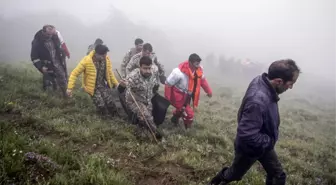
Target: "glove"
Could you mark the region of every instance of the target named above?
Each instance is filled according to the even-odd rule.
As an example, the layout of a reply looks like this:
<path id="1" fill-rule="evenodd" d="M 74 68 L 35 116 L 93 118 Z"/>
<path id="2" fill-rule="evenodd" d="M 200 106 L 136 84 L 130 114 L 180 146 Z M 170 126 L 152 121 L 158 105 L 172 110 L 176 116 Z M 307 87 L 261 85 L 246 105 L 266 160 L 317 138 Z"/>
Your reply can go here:
<path id="1" fill-rule="evenodd" d="M 165 84 L 166 80 L 166 78 L 163 74 L 162 76 L 159 76 L 160 82 L 163 84 Z"/>

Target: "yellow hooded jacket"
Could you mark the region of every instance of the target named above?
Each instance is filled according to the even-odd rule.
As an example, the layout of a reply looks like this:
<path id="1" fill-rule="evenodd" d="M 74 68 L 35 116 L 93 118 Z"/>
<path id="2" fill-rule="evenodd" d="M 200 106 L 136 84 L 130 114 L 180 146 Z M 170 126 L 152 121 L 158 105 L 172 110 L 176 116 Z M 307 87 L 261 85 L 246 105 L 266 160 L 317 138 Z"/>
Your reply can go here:
<path id="1" fill-rule="evenodd" d="M 93 96 L 95 88 L 96 79 L 97 71 L 96 73 L 96 68 L 93 62 L 92 57 L 93 57 L 95 53 L 94 49 L 93 51 L 91 51 L 89 55 L 85 56 L 71 73 L 69 79 L 68 85 L 68 89 L 73 89 L 75 85 L 75 83 L 79 75 L 84 72 L 83 79 L 83 86 L 86 92 L 92 96 Z M 112 64 L 108 56 L 106 56 L 106 79 L 108 84 L 110 88 L 118 85 L 118 82 L 114 75 L 113 71 L 112 70 Z"/>

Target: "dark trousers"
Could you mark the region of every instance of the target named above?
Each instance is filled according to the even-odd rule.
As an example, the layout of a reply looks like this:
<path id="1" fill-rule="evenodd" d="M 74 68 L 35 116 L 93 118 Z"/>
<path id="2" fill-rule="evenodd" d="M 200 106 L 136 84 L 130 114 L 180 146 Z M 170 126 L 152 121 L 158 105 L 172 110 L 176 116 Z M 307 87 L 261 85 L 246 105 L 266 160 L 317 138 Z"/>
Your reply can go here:
<path id="1" fill-rule="evenodd" d="M 51 70 L 45 73 L 41 73 L 43 74 L 42 82 L 43 80 L 43 89 L 45 90 L 49 89 L 47 88 L 52 85 L 53 89 L 53 90 L 57 90 L 59 87 L 59 89 L 62 93 L 63 96 L 66 97 L 67 82 L 66 75 L 63 68 L 59 67 L 60 68 L 54 68 L 54 69 L 52 72 Z"/>
<path id="2" fill-rule="evenodd" d="M 232 164 L 229 168 L 225 168 L 220 172 L 222 181 L 226 182 L 227 183 L 234 181 L 238 181 L 242 179 L 242 178 L 256 161 L 258 161 L 261 163 L 267 174 L 266 179 L 266 185 L 285 185 L 286 180 L 286 176 L 285 172 L 284 172 L 281 164 L 278 159 L 276 152 L 272 150 L 265 153 L 260 157 L 250 157 L 247 155 L 238 151 L 235 152 L 235 156 L 234 160 Z"/>
<path id="3" fill-rule="evenodd" d="M 46 90 L 47 90 L 48 87 L 52 85 L 53 89 L 53 90 L 57 90 L 57 85 L 55 75 L 51 72 L 47 73 L 43 73 L 43 79 L 42 77 L 43 85 L 43 89 Z"/>

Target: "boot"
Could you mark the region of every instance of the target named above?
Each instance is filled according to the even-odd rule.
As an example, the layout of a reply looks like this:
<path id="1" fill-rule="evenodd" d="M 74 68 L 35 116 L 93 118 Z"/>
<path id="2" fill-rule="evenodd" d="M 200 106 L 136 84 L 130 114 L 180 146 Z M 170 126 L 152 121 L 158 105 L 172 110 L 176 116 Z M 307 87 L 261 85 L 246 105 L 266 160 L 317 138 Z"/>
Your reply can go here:
<path id="1" fill-rule="evenodd" d="M 193 121 L 191 120 L 184 120 L 184 123 L 185 129 L 190 129 L 192 125 Z"/>
<path id="2" fill-rule="evenodd" d="M 191 124 L 185 124 L 185 128 L 186 130 L 191 129 Z"/>
<path id="3" fill-rule="evenodd" d="M 158 141 L 161 141 L 163 137 L 163 134 L 161 132 L 157 131 L 156 130 L 155 136 Z"/>
<path id="4" fill-rule="evenodd" d="M 228 167 L 223 168 L 218 174 L 217 172 L 217 174 L 210 182 L 208 185 L 227 185 L 228 183 L 223 179 L 223 175 L 222 175 L 224 171 L 228 169 Z"/>
<path id="5" fill-rule="evenodd" d="M 118 111 L 118 109 L 115 103 L 116 102 L 109 101 L 111 102 L 106 102 L 106 106 L 105 106 L 108 112 L 111 117 L 121 117 L 121 116 Z"/>
<path id="6" fill-rule="evenodd" d="M 105 107 L 97 107 L 97 111 L 96 109 L 98 115 L 103 119 L 106 120 L 110 118 L 108 118 L 109 116 L 108 112 Z"/>
<path id="7" fill-rule="evenodd" d="M 171 117 L 171 122 L 176 125 L 178 125 L 179 121 L 179 117 L 178 117 L 174 115 Z"/>

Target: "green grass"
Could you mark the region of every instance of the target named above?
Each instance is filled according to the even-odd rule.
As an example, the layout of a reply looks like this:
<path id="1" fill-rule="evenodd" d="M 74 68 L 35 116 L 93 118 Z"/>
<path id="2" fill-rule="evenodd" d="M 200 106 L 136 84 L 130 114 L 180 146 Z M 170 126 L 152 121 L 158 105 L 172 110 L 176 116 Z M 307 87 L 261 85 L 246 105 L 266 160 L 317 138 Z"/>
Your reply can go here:
<path id="1" fill-rule="evenodd" d="M 202 97 L 199 113 L 196 114 L 196 123 L 191 130 L 185 131 L 181 127 L 174 127 L 169 122 L 171 110 L 167 116 L 167 121 L 160 127 L 166 135 L 164 143 L 157 144 L 148 137 L 137 138 L 133 135 L 135 127 L 120 120 L 102 120 L 95 113 L 95 109 L 89 96 L 79 90 L 80 82 L 73 98 L 69 100 L 63 100 L 56 96 L 41 91 L 41 75 L 29 64 L 23 63 L 19 65 L 0 64 L 0 123 L 1 127 L 0 176 L 0 184 L 29 184 L 29 179 L 23 161 L 23 154 L 27 152 L 34 152 L 42 154 L 50 158 L 61 167 L 53 178 L 40 182 L 42 184 L 97 184 L 101 185 L 106 184 L 120 185 L 143 184 L 150 185 L 154 184 L 199 185 L 204 184 L 220 170 L 223 165 L 229 165 L 234 157 L 233 150 L 233 141 L 236 131 L 236 115 L 243 92 L 232 88 L 224 87 L 216 88 L 221 93 L 216 93 L 212 99 Z M 279 157 L 288 176 L 288 184 L 336 184 L 335 129 L 335 106 L 314 103 L 309 99 L 293 96 L 281 100 L 280 106 L 281 114 L 280 139 L 276 147 Z M 257 162 L 241 181 L 233 184 L 263 184 L 265 173 Z"/>

